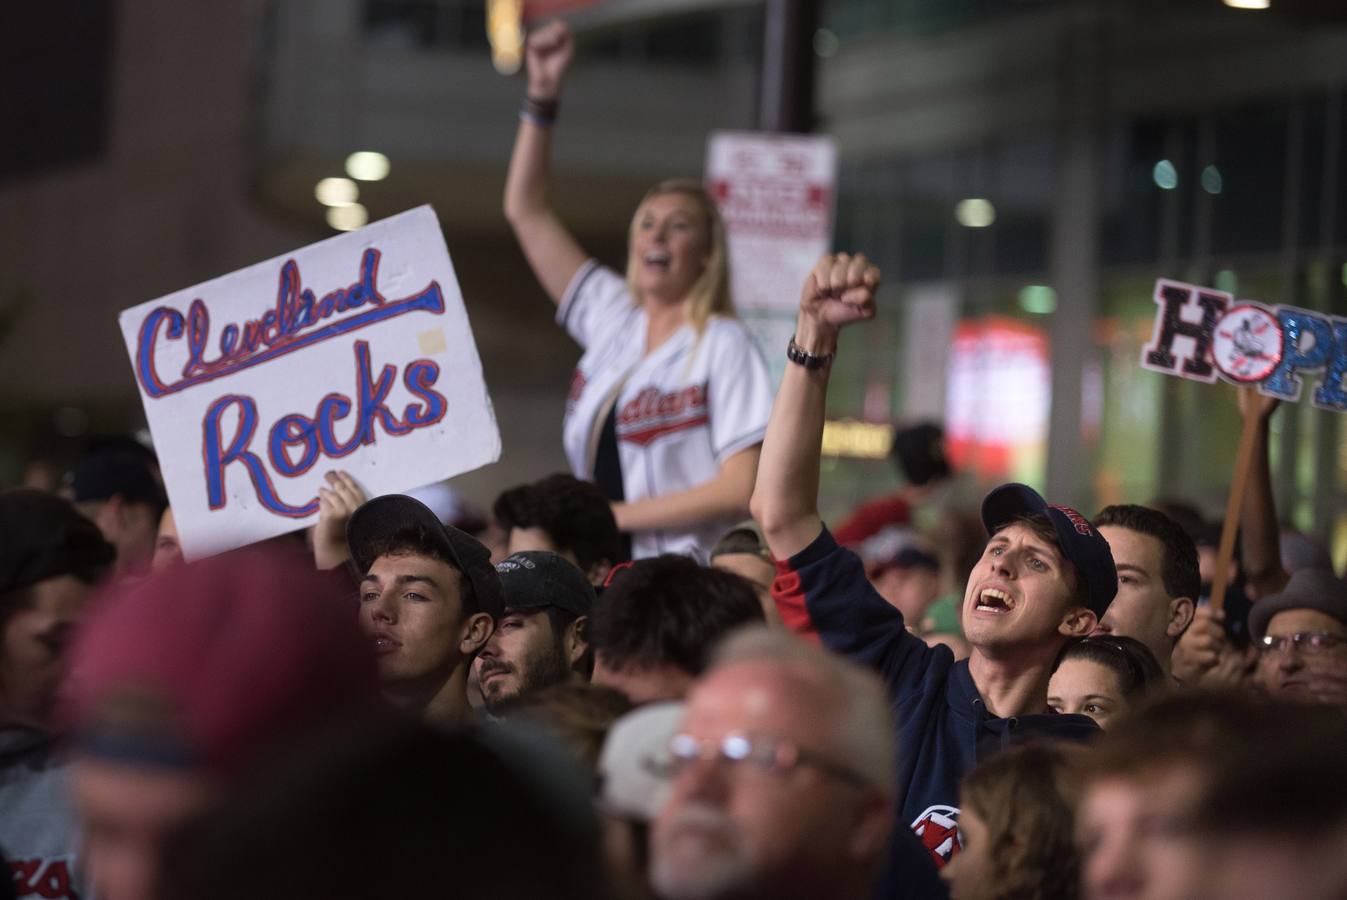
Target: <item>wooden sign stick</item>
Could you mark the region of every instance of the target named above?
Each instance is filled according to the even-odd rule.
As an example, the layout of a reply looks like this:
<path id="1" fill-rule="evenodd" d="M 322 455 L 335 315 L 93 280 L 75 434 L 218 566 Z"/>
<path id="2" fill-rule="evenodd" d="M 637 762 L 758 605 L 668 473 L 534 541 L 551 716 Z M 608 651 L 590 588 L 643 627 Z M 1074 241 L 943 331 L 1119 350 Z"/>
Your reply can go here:
<path id="1" fill-rule="evenodd" d="M 1253 450 L 1260 425 L 1259 415 L 1251 411 L 1245 415 L 1236 457 L 1234 471 L 1222 529 L 1210 600 L 1211 608 L 1219 613 L 1223 608 L 1230 565 L 1234 552 L 1234 545 L 1239 526 L 1243 502 L 1253 460 Z"/>

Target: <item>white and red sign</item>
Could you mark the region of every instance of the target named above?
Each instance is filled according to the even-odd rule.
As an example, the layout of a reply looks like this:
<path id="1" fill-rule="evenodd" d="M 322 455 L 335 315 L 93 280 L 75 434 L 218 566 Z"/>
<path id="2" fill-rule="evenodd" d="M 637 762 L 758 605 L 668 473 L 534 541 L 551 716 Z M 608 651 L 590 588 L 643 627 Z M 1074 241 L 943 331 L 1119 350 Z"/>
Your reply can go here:
<path id="1" fill-rule="evenodd" d="M 480 467 L 499 458 L 500 439 L 463 301 L 435 212 L 427 205 L 122 312 L 120 323 L 141 394 L 185 555 L 198 558 L 301 528 L 317 520 L 319 487 L 328 469 L 348 469 L 370 496 L 414 488 Z"/>
<path id="2" fill-rule="evenodd" d="M 769 310 L 793 311 L 798 304 L 801 285 L 817 260 L 831 249 L 837 161 L 836 143 L 830 137 L 731 132 L 715 132 L 709 137 L 705 178 L 725 223 L 731 268 L 731 286 L 736 307 L 742 311 Z"/>

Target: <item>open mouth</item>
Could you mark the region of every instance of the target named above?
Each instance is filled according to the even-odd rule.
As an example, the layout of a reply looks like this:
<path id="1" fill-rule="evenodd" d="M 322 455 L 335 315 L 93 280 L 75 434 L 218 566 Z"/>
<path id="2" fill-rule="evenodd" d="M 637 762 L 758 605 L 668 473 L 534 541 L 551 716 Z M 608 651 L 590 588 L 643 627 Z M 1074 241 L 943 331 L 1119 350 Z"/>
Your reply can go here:
<path id="1" fill-rule="evenodd" d="M 649 266 L 667 269 L 671 260 L 671 256 L 669 252 L 664 250 L 653 250 L 646 253 L 643 258 L 644 263 Z"/>
<path id="2" fill-rule="evenodd" d="M 1008 613 L 1014 607 L 1009 594 L 997 588 L 984 588 L 978 596 L 975 610 L 979 612 L 1000 613 Z"/>

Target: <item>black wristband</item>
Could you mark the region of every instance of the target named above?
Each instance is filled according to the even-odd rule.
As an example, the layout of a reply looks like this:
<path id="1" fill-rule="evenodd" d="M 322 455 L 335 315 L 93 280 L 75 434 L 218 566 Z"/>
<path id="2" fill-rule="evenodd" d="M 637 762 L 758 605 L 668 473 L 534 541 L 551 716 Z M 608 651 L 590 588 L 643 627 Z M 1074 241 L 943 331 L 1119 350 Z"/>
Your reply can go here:
<path id="1" fill-rule="evenodd" d="M 556 120 L 559 109 L 559 102 L 558 98 L 545 99 L 526 96 L 523 102 L 520 115 L 543 127 L 550 127 Z"/>
<path id="2" fill-rule="evenodd" d="M 816 370 L 828 367 L 832 363 L 836 356 L 835 352 L 822 356 L 810 354 L 796 343 L 793 335 L 788 344 L 786 354 L 790 362 L 801 366 L 808 370 Z"/>

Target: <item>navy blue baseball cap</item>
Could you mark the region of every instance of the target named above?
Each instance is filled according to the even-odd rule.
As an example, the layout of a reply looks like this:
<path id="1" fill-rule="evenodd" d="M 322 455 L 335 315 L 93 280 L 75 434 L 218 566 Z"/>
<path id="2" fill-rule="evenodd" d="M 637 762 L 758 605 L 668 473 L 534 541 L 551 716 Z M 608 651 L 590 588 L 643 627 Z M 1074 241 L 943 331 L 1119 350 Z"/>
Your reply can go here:
<path id="1" fill-rule="evenodd" d="M 1070 507 L 1048 504 L 1040 494 L 1024 484 L 1008 483 L 994 489 L 984 499 L 981 510 L 982 521 L 990 536 L 1012 521 L 1036 513 L 1045 515 L 1053 527 L 1063 554 L 1076 568 L 1084 580 L 1087 591 L 1087 607 L 1101 619 L 1117 592 L 1117 574 L 1110 546 L 1085 516 Z"/>

